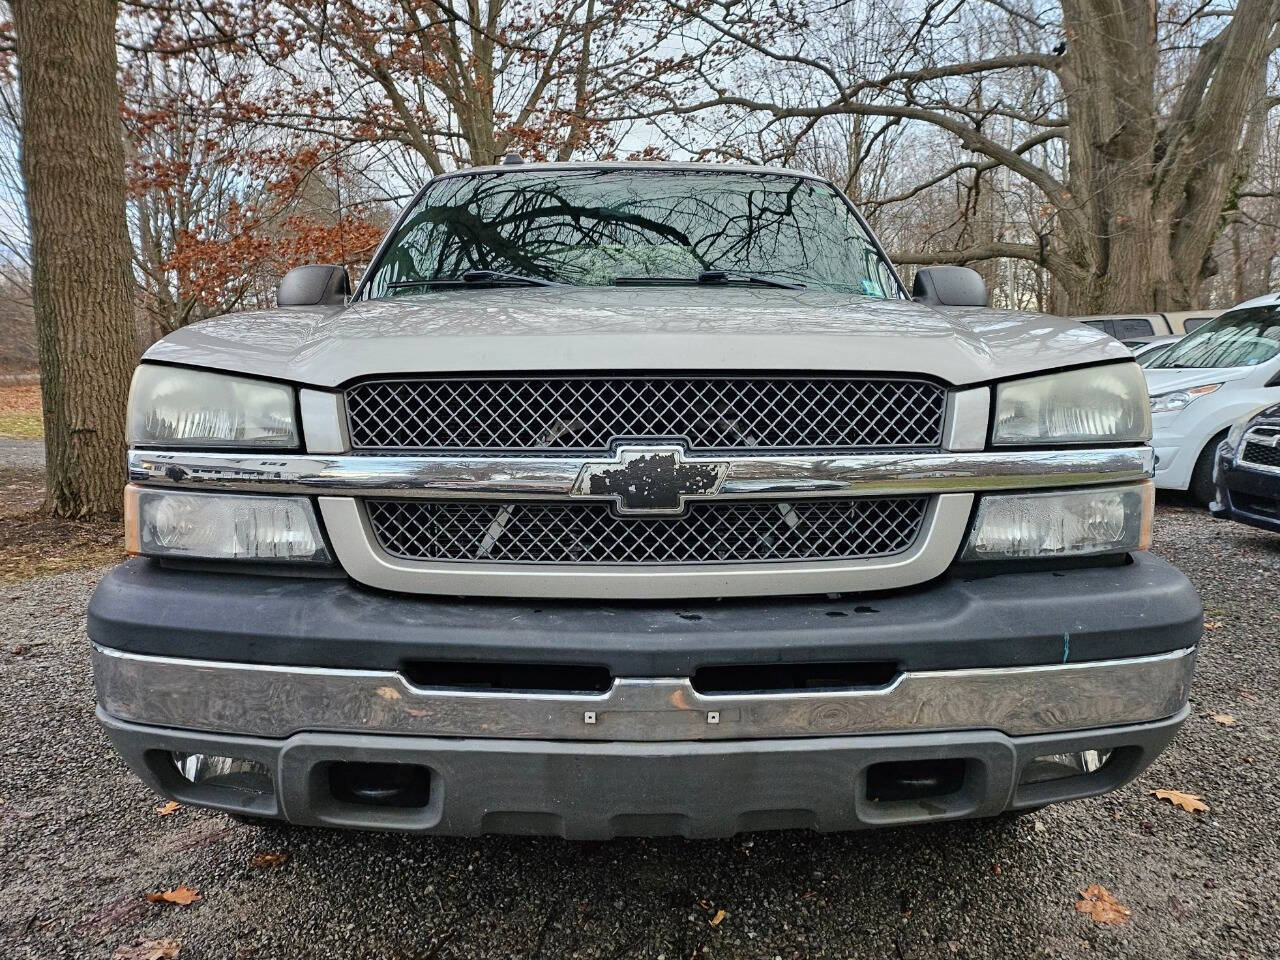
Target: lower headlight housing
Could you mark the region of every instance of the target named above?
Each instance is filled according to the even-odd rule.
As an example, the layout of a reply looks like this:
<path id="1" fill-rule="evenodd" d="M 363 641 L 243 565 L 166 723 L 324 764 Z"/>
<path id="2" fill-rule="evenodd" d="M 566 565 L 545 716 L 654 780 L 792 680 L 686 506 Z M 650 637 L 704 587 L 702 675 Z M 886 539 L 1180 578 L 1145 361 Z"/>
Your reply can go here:
<path id="1" fill-rule="evenodd" d="M 311 502 L 307 498 L 167 491 L 129 485 L 125 494 L 126 548 L 130 554 L 159 557 L 218 560 L 330 563 L 332 559 L 321 535 Z"/>
<path id="2" fill-rule="evenodd" d="M 1085 556 L 1143 550 L 1149 546 L 1154 505 L 1154 487 L 1150 481 L 1125 486 L 1084 488 L 1047 493 L 985 496 L 980 501 L 972 530 L 961 558 L 965 560 L 999 560 Z"/>

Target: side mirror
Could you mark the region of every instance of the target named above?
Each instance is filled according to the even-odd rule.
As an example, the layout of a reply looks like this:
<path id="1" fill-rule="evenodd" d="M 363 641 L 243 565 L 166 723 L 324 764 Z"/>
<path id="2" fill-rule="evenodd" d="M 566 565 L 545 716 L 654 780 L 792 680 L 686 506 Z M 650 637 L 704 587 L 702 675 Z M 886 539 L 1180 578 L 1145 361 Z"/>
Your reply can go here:
<path id="1" fill-rule="evenodd" d="M 337 265 L 307 265 L 293 268 L 282 279 L 277 290 L 277 305 L 281 307 L 328 305 L 343 305 L 351 293 L 350 280 L 345 268 Z"/>
<path id="2" fill-rule="evenodd" d="M 976 271 L 965 267 L 953 266 L 938 266 L 919 269 L 915 275 L 912 291 L 912 300 L 935 306 L 961 306 L 984 307 L 988 306 L 988 293 L 982 278 Z"/>

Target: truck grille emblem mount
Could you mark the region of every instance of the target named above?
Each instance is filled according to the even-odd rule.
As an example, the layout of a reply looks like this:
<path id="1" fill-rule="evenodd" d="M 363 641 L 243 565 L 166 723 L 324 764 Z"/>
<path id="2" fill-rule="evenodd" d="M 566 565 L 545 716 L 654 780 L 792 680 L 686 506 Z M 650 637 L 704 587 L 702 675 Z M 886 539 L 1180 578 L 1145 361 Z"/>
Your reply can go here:
<path id="1" fill-rule="evenodd" d="M 684 447 L 676 445 L 650 446 L 619 446 L 611 459 L 591 460 L 583 463 L 572 489 L 573 497 L 613 500 L 617 513 L 627 515 L 677 515 L 683 513 L 688 500 L 715 497 L 728 471 L 728 461 L 686 460 Z"/>

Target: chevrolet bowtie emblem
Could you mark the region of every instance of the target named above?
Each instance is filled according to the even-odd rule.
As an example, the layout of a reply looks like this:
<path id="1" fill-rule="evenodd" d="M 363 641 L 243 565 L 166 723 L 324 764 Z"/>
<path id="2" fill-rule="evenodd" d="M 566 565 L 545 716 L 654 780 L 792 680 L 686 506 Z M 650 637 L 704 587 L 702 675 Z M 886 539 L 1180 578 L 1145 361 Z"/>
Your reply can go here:
<path id="1" fill-rule="evenodd" d="M 716 494 L 728 470 L 726 461 L 685 460 L 682 446 L 620 446 L 611 460 L 588 461 L 582 465 L 571 492 L 578 497 L 613 500 L 620 514 L 680 514 L 688 500 L 711 497 Z"/>

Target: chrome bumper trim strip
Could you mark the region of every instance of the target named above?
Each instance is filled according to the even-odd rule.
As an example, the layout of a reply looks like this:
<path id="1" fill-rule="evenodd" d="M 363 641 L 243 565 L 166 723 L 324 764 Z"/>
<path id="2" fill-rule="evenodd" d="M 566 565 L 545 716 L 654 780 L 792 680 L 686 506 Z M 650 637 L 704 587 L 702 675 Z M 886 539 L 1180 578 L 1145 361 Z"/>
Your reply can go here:
<path id="1" fill-rule="evenodd" d="M 412 456 L 215 453 L 195 451 L 130 450 L 128 464 L 130 481 L 154 485 L 245 492 L 350 496 L 518 499 L 569 498 L 586 458 L 543 456 L 516 457 Z M 1102 449 L 1042 450 L 1007 449 L 988 451 L 899 454 L 715 457 L 713 462 L 729 464 L 717 497 L 750 498 L 791 498 L 800 496 L 928 494 L 1038 488 L 1137 481 L 1154 475 L 1153 451 L 1147 446 Z M 690 456 L 685 462 L 696 464 L 700 458 Z"/>
<path id="2" fill-rule="evenodd" d="M 280 738 L 307 731 L 594 741 L 674 741 L 746 739 L 982 729 L 994 729 L 1017 736 L 1150 722 L 1174 715 L 1188 699 L 1195 654 L 1193 647 L 1148 657 L 1040 666 L 905 672 L 887 686 L 864 690 L 703 696 L 685 678 L 619 678 L 602 694 L 543 694 L 433 689 L 410 684 L 397 672 L 239 664 L 131 654 L 93 644 L 93 665 L 99 705 L 120 720 L 165 727 Z"/>

